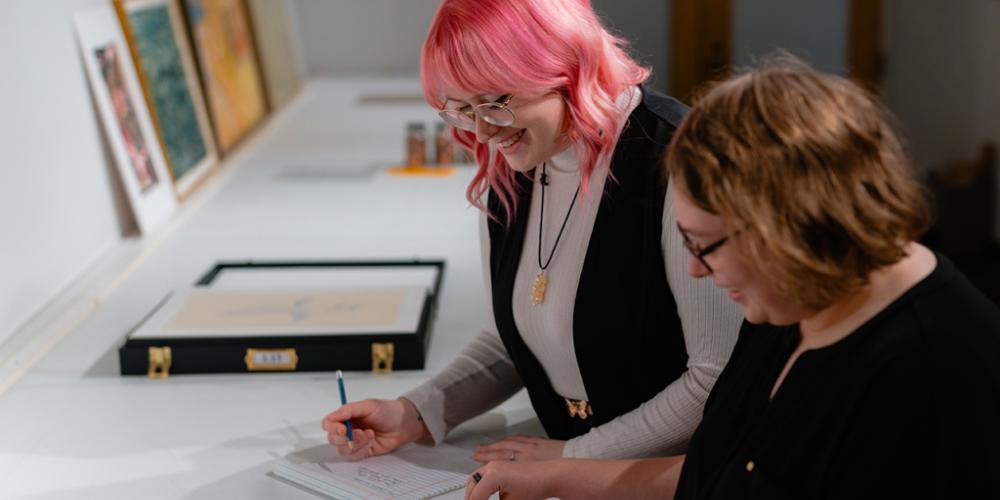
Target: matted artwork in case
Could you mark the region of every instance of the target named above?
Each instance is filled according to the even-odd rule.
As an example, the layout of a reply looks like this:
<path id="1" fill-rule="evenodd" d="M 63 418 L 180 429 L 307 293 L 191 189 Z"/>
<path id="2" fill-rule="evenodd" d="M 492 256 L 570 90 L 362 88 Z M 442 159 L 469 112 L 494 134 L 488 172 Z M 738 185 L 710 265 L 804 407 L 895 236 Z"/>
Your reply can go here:
<path id="1" fill-rule="evenodd" d="M 115 0 L 115 6 L 125 34 L 135 57 L 139 78 L 165 153 L 165 158 L 174 180 L 178 197 L 182 199 L 192 192 L 218 163 L 218 157 L 183 19 L 183 15 L 176 0 Z"/>
<path id="2" fill-rule="evenodd" d="M 74 18 L 82 55 L 99 115 L 138 226 L 142 233 L 149 233 L 166 220 L 176 208 L 176 199 L 158 139 L 142 95 L 142 91 L 116 15 L 111 6 L 107 5 L 79 13 Z"/>
<path id="3" fill-rule="evenodd" d="M 267 103 L 260 75 L 252 29 L 244 0 L 184 0 L 191 36 L 199 64 L 202 81 L 204 87 L 217 144 L 223 153 L 227 152 L 261 121 L 267 113 Z"/>

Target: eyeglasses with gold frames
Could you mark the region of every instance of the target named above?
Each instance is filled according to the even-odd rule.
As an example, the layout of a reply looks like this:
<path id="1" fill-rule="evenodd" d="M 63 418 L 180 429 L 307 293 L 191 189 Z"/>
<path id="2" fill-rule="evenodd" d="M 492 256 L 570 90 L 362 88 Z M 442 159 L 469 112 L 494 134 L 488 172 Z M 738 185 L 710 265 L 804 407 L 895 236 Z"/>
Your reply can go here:
<path id="1" fill-rule="evenodd" d="M 475 132 L 476 128 L 476 118 L 480 119 L 491 125 L 503 127 L 513 125 L 515 118 L 509 104 L 515 94 L 506 94 L 496 101 L 483 103 L 473 106 L 468 105 L 457 109 L 443 108 L 437 113 L 445 122 L 456 128 L 468 131 Z"/>

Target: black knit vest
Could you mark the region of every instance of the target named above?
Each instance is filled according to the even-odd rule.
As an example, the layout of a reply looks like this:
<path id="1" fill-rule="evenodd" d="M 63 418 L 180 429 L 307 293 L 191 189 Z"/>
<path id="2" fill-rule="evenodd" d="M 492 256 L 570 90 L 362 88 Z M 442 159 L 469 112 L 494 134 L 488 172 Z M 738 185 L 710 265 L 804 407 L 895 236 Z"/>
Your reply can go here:
<path id="1" fill-rule="evenodd" d="M 686 370 L 687 355 L 676 305 L 667 282 L 661 243 L 662 229 L 662 220 L 666 183 L 662 161 L 666 146 L 687 109 L 682 103 L 644 87 L 643 100 L 631 114 L 615 148 L 581 274 L 573 314 L 573 334 L 576 356 L 593 415 L 585 421 L 568 416 L 565 400 L 555 392 L 541 364 L 527 346 L 516 328 L 511 300 L 531 300 L 527 297 L 512 297 L 530 206 L 530 195 L 521 199 L 510 227 L 492 220 L 489 227 L 493 310 L 499 334 L 529 394 L 534 408 L 550 439 L 570 439 L 630 411 L 657 394 Z M 494 192 L 488 198 L 490 213 L 503 214 L 503 208 Z M 530 193 L 532 180 L 524 175 L 517 176 L 521 193 Z"/>

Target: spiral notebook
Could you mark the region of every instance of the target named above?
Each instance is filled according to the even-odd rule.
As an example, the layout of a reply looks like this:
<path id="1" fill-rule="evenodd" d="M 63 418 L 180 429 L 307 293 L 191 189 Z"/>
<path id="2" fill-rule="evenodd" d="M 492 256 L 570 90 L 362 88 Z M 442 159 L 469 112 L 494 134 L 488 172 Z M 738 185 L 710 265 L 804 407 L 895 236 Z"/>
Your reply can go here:
<path id="1" fill-rule="evenodd" d="M 279 460 L 273 470 L 275 475 L 327 496 L 337 499 L 387 499 L 420 500 L 435 497 L 464 487 L 469 476 L 479 465 L 470 459 L 471 451 L 448 445 L 433 447 L 415 444 L 406 446 L 389 455 L 385 455 L 354 462 L 338 457 L 334 449 L 328 445 L 322 445 L 290 454 Z"/>

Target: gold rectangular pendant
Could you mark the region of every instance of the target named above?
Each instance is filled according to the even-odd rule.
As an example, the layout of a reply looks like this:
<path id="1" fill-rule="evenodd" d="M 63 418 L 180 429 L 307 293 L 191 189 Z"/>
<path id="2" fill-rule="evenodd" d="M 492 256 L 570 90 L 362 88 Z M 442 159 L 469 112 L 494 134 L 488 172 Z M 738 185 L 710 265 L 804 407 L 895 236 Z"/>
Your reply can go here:
<path id="1" fill-rule="evenodd" d="M 533 305 L 540 305 L 544 300 L 547 284 L 547 278 L 545 275 L 544 271 L 540 271 L 536 276 L 536 278 L 533 284 L 531 297 L 532 299 Z"/>

